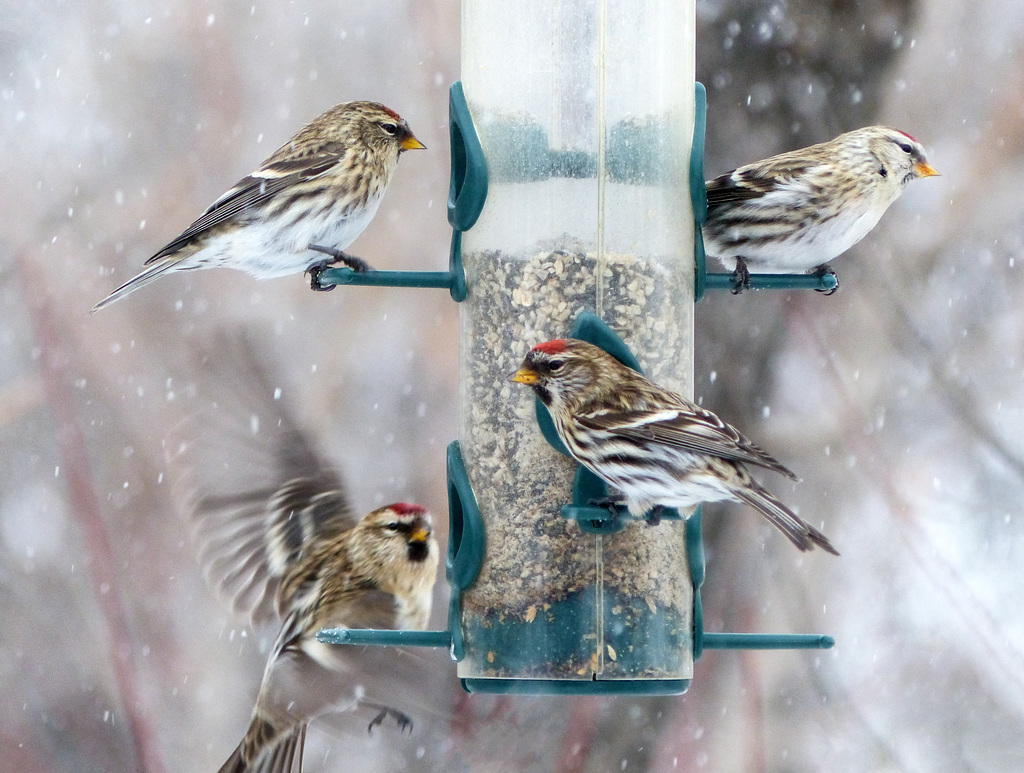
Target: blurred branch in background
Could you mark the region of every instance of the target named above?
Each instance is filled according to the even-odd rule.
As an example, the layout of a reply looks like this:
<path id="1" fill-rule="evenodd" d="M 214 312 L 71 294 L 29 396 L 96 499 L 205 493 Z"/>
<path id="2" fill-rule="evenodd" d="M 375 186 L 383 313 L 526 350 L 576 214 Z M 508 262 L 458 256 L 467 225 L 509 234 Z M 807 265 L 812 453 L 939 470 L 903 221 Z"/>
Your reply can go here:
<path id="1" fill-rule="evenodd" d="M 930 385 L 945 404 L 949 416 L 963 425 L 976 441 L 985 446 L 1018 477 L 1020 483 L 1024 486 L 1024 447 L 1014 444 L 1000 434 L 990 417 L 991 407 L 979 389 L 972 386 L 975 374 L 959 373 L 948 365 L 948 352 L 943 352 L 942 346 L 918 324 L 914 321 L 905 299 L 893 291 L 892 286 L 882 286 L 878 288 L 880 305 L 889 312 L 881 319 L 886 328 L 889 340 L 895 342 L 908 359 L 921 361 L 930 378 Z"/>
<path id="2" fill-rule="evenodd" d="M 929 518 L 935 511 L 934 505 L 915 496 L 904 481 L 897 478 L 900 469 L 886 463 L 891 455 L 875 435 L 862 431 L 872 422 L 860 409 L 859 402 L 838 370 L 830 348 L 822 338 L 816 321 L 803 305 L 796 305 L 794 317 L 799 321 L 802 334 L 828 364 L 827 368 L 844 427 L 843 435 L 862 461 L 861 474 L 869 476 L 879 489 L 887 506 L 883 514 L 885 534 L 894 534 L 900 537 L 899 555 L 910 559 L 920 575 L 942 599 L 938 604 L 962 620 L 957 630 L 969 632 L 968 639 L 955 648 L 977 672 L 979 688 L 987 681 L 986 674 L 993 671 L 991 678 L 1009 681 L 1024 695 L 1024 653 L 1013 645 L 1008 629 L 997 617 L 1000 610 L 991 608 L 973 592 L 962 563 L 948 557 L 929 534 Z M 956 398 L 951 400 L 950 387 L 935 351 L 924 335 L 914 330 L 902 300 L 890 294 L 884 323 L 892 332 L 888 339 L 913 350 L 912 358 L 923 357 L 930 362 L 931 371 L 952 419 L 964 422 L 979 442 L 1004 448 L 974 409 L 981 404 L 977 394 L 972 395 L 955 385 Z M 969 518 L 975 516 L 969 502 L 958 517 Z M 1017 454 L 1006 448 L 1012 460 Z"/>
<path id="3" fill-rule="evenodd" d="M 39 280 L 46 273 L 41 261 L 26 248 L 15 257 L 39 355 L 40 373 L 45 401 L 55 424 L 60 463 L 60 475 L 66 483 L 70 511 L 87 547 L 89 562 L 88 568 L 96 599 L 106 627 L 105 653 L 110 657 L 122 712 L 127 720 L 136 758 L 137 769 L 146 773 L 164 772 L 155 724 L 140 683 L 136 660 L 138 647 L 124 601 L 118 565 L 100 504 L 90 463 L 91 456 L 71 388 L 73 355 L 67 347 L 68 339 L 62 335 L 53 308 L 53 296 L 46 292 L 47 285 Z"/>
<path id="4" fill-rule="evenodd" d="M 0 391 L 0 427 L 4 427 L 14 424 L 26 414 L 42 404 L 44 398 L 42 381 L 39 376 L 34 374 L 22 377 L 14 382 L 3 387 Z"/>
<path id="5" fill-rule="evenodd" d="M 919 0 L 766 0 L 747 2 L 740 0 L 701 0 L 698 5 L 698 78 L 708 87 L 708 178 L 775 153 L 825 141 L 841 133 L 873 123 L 883 99 L 883 78 L 911 42 L 920 12 Z"/>

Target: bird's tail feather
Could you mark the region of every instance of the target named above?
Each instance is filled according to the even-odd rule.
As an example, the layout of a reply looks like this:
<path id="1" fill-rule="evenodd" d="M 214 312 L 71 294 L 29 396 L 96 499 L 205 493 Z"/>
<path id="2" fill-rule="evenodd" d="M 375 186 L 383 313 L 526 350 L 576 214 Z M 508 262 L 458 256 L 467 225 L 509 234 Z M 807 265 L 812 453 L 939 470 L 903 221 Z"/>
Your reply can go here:
<path id="1" fill-rule="evenodd" d="M 91 311 L 95 312 L 123 298 L 129 294 L 159 278 L 163 273 L 176 267 L 180 262 L 180 256 L 168 256 L 149 266 L 140 273 L 123 284 L 94 306 Z"/>
<path id="2" fill-rule="evenodd" d="M 752 486 L 733 491 L 737 498 L 757 510 L 774 526 L 789 538 L 802 551 L 814 549 L 815 545 L 834 555 L 840 555 L 825 535 L 806 522 L 770 493 L 751 480 Z"/>

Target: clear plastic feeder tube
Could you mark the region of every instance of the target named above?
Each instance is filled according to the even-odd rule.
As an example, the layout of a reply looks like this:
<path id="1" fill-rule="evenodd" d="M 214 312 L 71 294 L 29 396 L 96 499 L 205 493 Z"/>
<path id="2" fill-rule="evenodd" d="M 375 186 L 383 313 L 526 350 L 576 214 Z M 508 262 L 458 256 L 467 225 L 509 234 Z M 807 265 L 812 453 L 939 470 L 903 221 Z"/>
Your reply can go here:
<path id="1" fill-rule="evenodd" d="M 654 528 L 636 521 L 612 536 L 588 534 L 559 514 L 569 500 L 575 463 L 550 448 L 537 428 L 532 391 L 507 379 L 533 344 L 567 335 L 578 312 L 589 309 L 610 325 L 636 354 L 647 375 L 682 394 L 692 395 L 693 331 L 693 217 L 687 182 L 694 118 L 694 0 L 463 0 L 462 71 L 464 89 L 489 166 L 488 202 L 475 226 L 464 235 L 463 252 L 469 295 L 461 307 L 462 401 L 460 443 L 486 529 L 487 553 L 477 581 L 462 597 L 462 626 L 467 656 L 458 666 L 462 679 L 616 680 L 687 679 L 691 676 L 692 591 L 681 522 L 663 522 Z"/>

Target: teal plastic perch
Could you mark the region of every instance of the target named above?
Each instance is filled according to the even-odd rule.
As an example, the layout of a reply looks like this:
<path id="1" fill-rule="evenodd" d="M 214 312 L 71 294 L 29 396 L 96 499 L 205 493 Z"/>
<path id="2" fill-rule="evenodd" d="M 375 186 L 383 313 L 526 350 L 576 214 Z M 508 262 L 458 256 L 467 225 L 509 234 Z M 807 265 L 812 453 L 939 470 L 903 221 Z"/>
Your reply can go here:
<path id="1" fill-rule="evenodd" d="M 321 630 L 317 635 L 317 640 L 323 643 L 352 645 L 429 647 L 436 648 L 451 648 L 452 636 L 448 630 L 427 631 L 334 628 Z M 816 634 L 708 633 L 702 635 L 704 649 L 748 649 L 753 650 L 798 649 L 831 649 L 834 645 L 834 638 L 828 635 Z"/>
<path id="2" fill-rule="evenodd" d="M 465 299 L 467 290 L 461 251 L 461 234 L 473 226 L 483 209 L 488 189 L 488 165 L 468 108 L 461 82 L 455 82 L 450 89 L 450 121 L 451 171 L 447 212 L 453 234 L 447 271 L 376 271 L 358 272 L 346 267 L 324 268 L 319 278 L 322 286 L 339 285 L 447 289 L 457 303 Z M 708 289 L 733 289 L 735 282 L 732 273 L 708 272 L 701 228 L 706 219 L 707 207 L 704 173 L 704 156 L 707 108 L 705 87 L 699 81 L 695 84 L 696 94 L 694 131 L 689 174 L 695 221 L 695 298 L 700 301 Z M 749 289 L 811 289 L 827 292 L 836 289 L 837 281 L 833 274 L 750 274 Z M 550 162 L 552 168 L 545 167 L 544 175 L 577 176 L 591 171 L 588 163 L 577 159 L 556 163 L 550 160 L 558 155 L 546 149 L 546 136 L 536 140 L 544 145 L 543 157 Z M 623 162 L 622 175 L 638 173 L 632 166 Z"/>
<path id="3" fill-rule="evenodd" d="M 813 634 L 768 634 L 746 633 L 705 633 L 703 635 L 703 645 L 705 649 L 739 649 L 762 650 L 789 649 L 829 649 L 833 647 L 835 642 L 833 637 L 827 635 Z"/>
<path id="4" fill-rule="evenodd" d="M 695 117 L 689 178 L 695 221 L 695 301 L 703 298 L 707 289 L 730 290 L 735 287 L 735 280 L 732 273 L 707 272 L 707 261 L 701 229 L 707 218 L 707 200 L 704 171 L 704 158 L 707 105 L 705 86 L 698 82 L 696 86 Z M 749 289 L 810 289 L 829 293 L 837 287 L 838 282 L 834 274 L 817 275 L 813 274 L 751 274 L 748 285 Z"/>
<path id="5" fill-rule="evenodd" d="M 453 290 L 456 281 L 453 271 L 396 271 L 382 270 L 356 271 L 348 267 L 324 268 L 319 277 L 322 286 L 335 285 L 378 286 L 418 288 L 435 288 Z"/>
<path id="6" fill-rule="evenodd" d="M 834 274 L 817 275 L 813 274 L 750 274 L 749 289 L 810 289 L 825 292 L 829 292 L 835 289 L 838 283 Z M 706 273 L 705 278 L 705 289 L 731 289 L 736 285 L 732 273 Z"/>
<path id="7" fill-rule="evenodd" d="M 429 647 L 450 648 L 452 643 L 452 635 L 447 631 L 391 630 L 334 628 L 321 630 L 316 637 L 319 642 L 331 644 Z"/>
<path id="8" fill-rule="evenodd" d="M 450 630 L 419 631 L 334 628 L 321 630 L 317 635 L 318 641 L 334 645 L 435 647 L 447 649 L 457 662 L 463 658 L 463 642 L 458 612 L 460 595 L 474 581 L 483 557 L 484 540 L 482 526 L 472 493 L 464 489 L 465 481 L 457 443 L 449 447 L 450 479 L 450 484 L 461 488 L 450 504 L 450 513 L 453 518 L 447 565 L 447 575 L 452 591 L 449 619 Z M 702 538 L 702 517 L 699 509 L 686 520 L 686 540 L 690 578 L 694 588 L 694 606 L 692 640 L 694 661 L 698 660 L 705 649 L 779 650 L 784 649 L 831 649 L 835 643 L 833 637 L 821 634 L 780 634 L 704 632 L 700 590 L 705 577 L 705 557 Z M 581 695 L 586 694 L 670 695 L 685 693 L 690 680 L 614 680 L 595 682 L 570 680 L 566 681 L 515 679 L 464 679 L 460 682 L 466 691 L 505 694 Z"/>

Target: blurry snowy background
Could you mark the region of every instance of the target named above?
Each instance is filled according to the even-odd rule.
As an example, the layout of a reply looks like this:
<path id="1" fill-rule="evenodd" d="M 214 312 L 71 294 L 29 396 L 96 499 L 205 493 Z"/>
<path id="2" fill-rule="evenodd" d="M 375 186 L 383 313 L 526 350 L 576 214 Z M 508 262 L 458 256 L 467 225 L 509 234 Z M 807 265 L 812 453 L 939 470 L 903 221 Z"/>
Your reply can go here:
<path id="1" fill-rule="evenodd" d="M 705 518 L 710 566 L 704 597 L 708 630 L 827 632 L 838 638 L 832 652 L 706 653 L 687 696 L 661 699 L 494 698 L 462 695 L 444 653 L 426 656 L 420 690 L 438 707 L 408 737 L 388 728 L 367 737 L 362 719 L 318 721 L 307 742 L 307 770 L 542 771 L 1014 771 L 1024 769 L 1024 617 L 1020 600 L 1024 503 L 1024 5 L 1014 0 L 698 1 L 697 71 L 709 95 L 707 175 L 870 123 L 895 125 L 920 138 L 943 177 L 915 183 L 864 242 L 835 264 L 844 284 L 834 298 L 805 293 L 712 294 L 697 307 L 697 397 L 797 469 L 804 483 L 780 492 L 833 539 L 843 557 L 801 556 L 750 512 L 713 510 Z M 94 317 L 87 310 L 305 122 L 339 100 L 376 98 L 402 113 L 429 151 L 405 155 L 378 217 L 351 250 L 382 268 L 444 268 L 447 254 L 447 88 L 459 75 L 459 3 L 454 0 L 352 0 L 345 2 L 5 2 L 0 7 L 0 728 L 0 771 L 214 771 L 242 736 L 263 665 L 265 640 L 222 609 L 204 586 L 166 478 L 163 443 L 169 429 L 212 384 L 193 354 L 219 328 L 256 330 L 284 397 L 344 471 L 359 510 L 397 499 L 425 502 L 445 521 L 443 449 L 457 432 L 457 308 L 443 292 L 345 288 L 314 296 L 300 277 L 260 283 L 228 270 L 170 277 Z M 448 592 L 440 582 L 434 623 L 440 625 Z"/>

